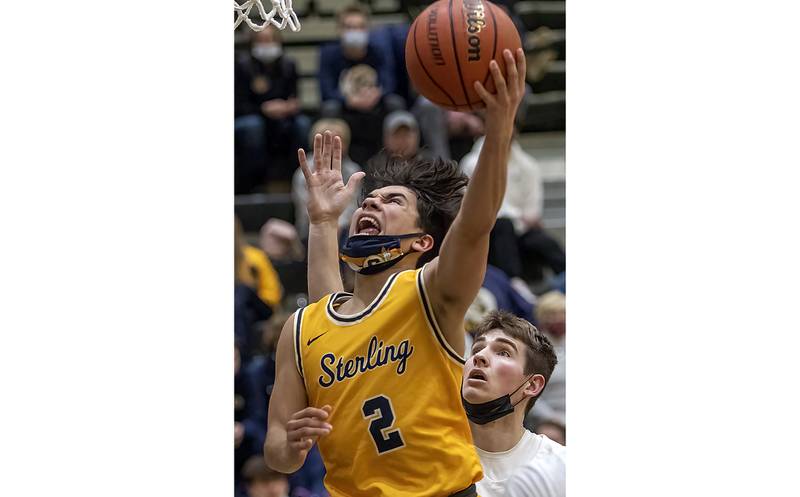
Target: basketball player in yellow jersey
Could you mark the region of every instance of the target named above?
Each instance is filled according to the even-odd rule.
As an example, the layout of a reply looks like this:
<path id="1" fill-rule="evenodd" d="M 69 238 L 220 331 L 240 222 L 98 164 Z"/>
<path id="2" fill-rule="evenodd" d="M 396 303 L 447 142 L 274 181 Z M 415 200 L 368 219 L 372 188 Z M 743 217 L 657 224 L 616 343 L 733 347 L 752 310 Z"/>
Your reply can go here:
<path id="1" fill-rule="evenodd" d="M 507 82 L 495 61 L 490 65 L 497 93 L 491 94 L 477 81 L 474 86 L 486 105 L 486 140 L 470 185 L 455 163 L 441 160 L 405 162 L 393 159 L 370 174 L 374 188 L 354 214 L 347 242 L 340 255 L 357 272 L 353 294 L 343 292 L 336 259 L 336 220 L 357 189 L 363 174 L 353 175 L 346 186 L 341 179 L 341 141 L 328 133 L 315 137 L 314 172 L 307 166 L 304 151 L 298 153 L 309 191 L 309 273 L 322 276 L 310 284 L 309 293 L 317 298 L 322 289 L 337 290 L 294 314 L 285 324 L 278 343 L 276 380 L 271 397 L 265 455 L 267 465 L 285 474 L 299 469 L 313 444 L 318 443 L 327 472 L 324 484 L 333 497 L 394 496 L 464 497 L 477 495 L 474 485 L 482 476 L 460 395 L 464 345 L 463 316 L 478 292 L 485 273 L 489 236 L 505 191 L 507 157 L 516 111 L 524 92 L 525 58 L 521 49 L 515 54 L 504 52 Z"/>

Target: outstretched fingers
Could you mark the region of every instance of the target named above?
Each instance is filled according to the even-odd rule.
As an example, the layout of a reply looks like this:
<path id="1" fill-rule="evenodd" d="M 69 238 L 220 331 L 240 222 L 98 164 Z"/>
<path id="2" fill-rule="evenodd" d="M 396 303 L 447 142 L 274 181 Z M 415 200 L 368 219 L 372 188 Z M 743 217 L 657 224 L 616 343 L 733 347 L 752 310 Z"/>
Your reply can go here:
<path id="1" fill-rule="evenodd" d="M 315 172 L 322 170 L 323 159 L 322 155 L 323 140 L 323 136 L 317 132 L 314 137 L 314 142 L 313 146 L 314 154 L 314 168 Z"/>
<path id="2" fill-rule="evenodd" d="M 476 92 L 482 100 L 486 105 L 487 107 L 493 104 L 495 100 L 495 96 L 490 93 L 486 89 L 480 81 L 475 81 L 473 86 Z"/>
<path id="3" fill-rule="evenodd" d="M 525 93 L 525 84 L 527 72 L 526 67 L 526 60 L 524 52 L 522 48 L 518 48 L 516 52 L 516 70 L 519 76 L 517 84 L 518 84 L 518 89 L 521 95 Z"/>
<path id="4" fill-rule="evenodd" d="M 519 74 L 514 54 L 509 50 L 504 50 L 503 55 L 507 77 L 507 89 L 516 92 L 519 87 Z"/>
<path id="5" fill-rule="evenodd" d="M 496 95 L 501 101 L 506 99 L 508 95 L 508 90 L 506 80 L 501 71 L 499 64 L 495 59 L 490 62 L 490 71 L 493 77 L 496 89 Z M 504 51 L 504 57 L 506 52 Z"/>
<path id="6" fill-rule="evenodd" d="M 332 140 L 332 133 L 326 129 L 323 136 L 322 159 L 322 166 L 327 169 L 332 169 L 332 165 L 331 163 L 333 151 Z"/>
<path id="7" fill-rule="evenodd" d="M 331 168 L 334 170 L 341 171 L 342 167 L 342 144 L 340 136 L 333 136 L 333 152 Z"/>
<path id="8" fill-rule="evenodd" d="M 298 153 L 298 162 L 302 172 L 307 182 L 312 174 L 308 166 L 307 162 L 307 158 L 304 149 L 300 148 L 297 153 Z"/>

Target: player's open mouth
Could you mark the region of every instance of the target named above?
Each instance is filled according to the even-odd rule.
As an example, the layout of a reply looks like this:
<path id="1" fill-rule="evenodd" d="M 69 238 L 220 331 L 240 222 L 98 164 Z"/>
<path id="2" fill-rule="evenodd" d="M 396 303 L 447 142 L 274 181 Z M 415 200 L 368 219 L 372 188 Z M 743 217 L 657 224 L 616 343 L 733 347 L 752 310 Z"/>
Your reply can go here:
<path id="1" fill-rule="evenodd" d="M 468 376 L 468 382 L 472 383 L 473 382 L 486 382 L 487 380 L 486 374 L 477 369 L 473 369 Z"/>
<path id="2" fill-rule="evenodd" d="M 371 216 L 367 215 L 362 215 L 359 219 L 357 224 L 356 233 L 360 235 L 376 235 L 380 234 L 381 230 L 380 225 L 377 219 Z"/>

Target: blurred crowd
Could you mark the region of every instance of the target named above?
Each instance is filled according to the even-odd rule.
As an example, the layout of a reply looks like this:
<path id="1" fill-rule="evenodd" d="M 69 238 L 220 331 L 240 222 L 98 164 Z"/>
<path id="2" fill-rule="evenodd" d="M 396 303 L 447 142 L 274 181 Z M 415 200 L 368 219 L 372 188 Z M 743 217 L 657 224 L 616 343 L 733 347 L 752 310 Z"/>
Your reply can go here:
<path id="1" fill-rule="evenodd" d="M 305 181 L 297 162 L 297 148 L 308 150 L 314 134 L 328 130 L 341 138 L 343 147 L 342 175 L 345 183 L 354 172 L 365 171 L 369 176 L 371 165 L 392 155 L 438 157 L 457 160 L 467 176 L 474 170 L 483 141 L 483 120 L 479 114 L 444 111 L 413 91 L 405 71 L 404 46 L 408 23 L 371 28 L 369 8 L 357 2 L 337 12 L 338 39 L 320 46 L 318 70 L 320 104 L 313 119 L 302 110 L 298 97 L 298 63 L 284 53 L 281 32 L 271 27 L 251 35 L 247 49 L 237 54 L 235 69 L 235 193 L 290 191 L 294 207 L 294 224 L 277 218 L 268 219 L 257 233 L 245 233 L 237 218 L 235 236 L 235 475 L 237 497 L 306 497 L 327 495 L 322 484 L 325 469 L 315 447 L 299 472 L 284 476 L 265 467 L 262 454 L 267 425 L 267 408 L 275 376 L 275 350 L 281 327 L 292 312 L 306 304 L 306 245 L 308 234 Z M 489 311 L 500 308 L 530 321 L 547 334 L 556 349 L 558 363 L 545 390 L 526 419 L 526 428 L 564 444 L 566 433 L 565 404 L 565 250 L 541 225 L 544 200 L 543 178 L 536 159 L 515 140 L 510 145 L 507 192 L 491 235 L 489 265 L 481 290 L 464 320 L 470 350 L 469 330 Z M 339 220 L 344 240 L 357 199 Z M 352 281 L 352 271 L 342 264 L 344 284 Z M 513 2 L 497 2 L 510 7 Z"/>

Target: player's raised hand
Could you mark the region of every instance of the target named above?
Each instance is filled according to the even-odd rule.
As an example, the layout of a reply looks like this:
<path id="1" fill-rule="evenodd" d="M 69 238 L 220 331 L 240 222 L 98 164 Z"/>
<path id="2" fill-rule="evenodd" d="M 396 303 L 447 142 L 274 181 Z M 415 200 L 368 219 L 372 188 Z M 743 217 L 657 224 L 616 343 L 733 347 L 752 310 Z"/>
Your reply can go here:
<path id="1" fill-rule="evenodd" d="M 333 135 L 329 130 L 323 134 L 315 134 L 313 147 L 314 153 L 313 170 L 309 167 L 304 149 L 298 149 L 298 162 L 305 178 L 308 195 L 307 209 L 310 223 L 336 222 L 341 214 L 353 200 L 353 197 L 365 175 L 364 171 L 353 174 L 345 186 L 342 175 L 342 147 L 341 138 Z"/>
<path id="2" fill-rule="evenodd" d="M 308 452 L 320 437 L 329 434 L 333 426 L 325 421 L 328 417 L 331 411 L 331 406 L 326 405 L 321 408 L 307 407 L 299 411 L 292 415 L 286 426 L 288 446 L 291 450 L 296 452 L 298 457 L 302 457 L 304 460 Z"/>
<path id="3" fill-rule="evenodd" d="M 503 76 L 498 61 L 494 60 L 490 61 L 490 69 L 496 89 L 496 94 L 490 94 L 480 81 L 474 82 L 474 88 L 486 105 L 486 130 L 513 130 L 513 124 L 516 113 L 525 91 L 526 62 L 523 50 L 519 48 L 514 55 L 509 49 L 503 50 L 503 58 L 505 65 L 507 77 Z"/>

